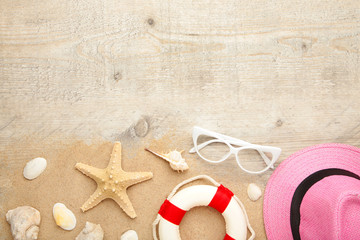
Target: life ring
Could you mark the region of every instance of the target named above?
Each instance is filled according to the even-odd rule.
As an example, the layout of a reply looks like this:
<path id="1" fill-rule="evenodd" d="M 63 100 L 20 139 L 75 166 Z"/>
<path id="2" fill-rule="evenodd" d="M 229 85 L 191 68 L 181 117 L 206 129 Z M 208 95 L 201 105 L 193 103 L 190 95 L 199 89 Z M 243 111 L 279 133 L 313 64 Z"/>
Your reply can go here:
<path id="1" fill-rule="evenodd" d="M 252 234 L 249 240 L 254 239 L 255 234 L 250 225 L 244 206 L 240 201 L 231 191 L 208 176 L 204 175 L 201 175 L 185 181 L 178 185 L 164 202 L 160 208 L 157 218 L 153 224 L 153 236 L 155 240 L 157 240 L 156 225 L 159 224 L 158 232 L 160 240 L 181 240 L 180 236 L 179 225 L 185 213 L 195 206 L 208 206 L 212 207 L 221 213 L 225 219 L 226 227 L 226 234 L 223 240 L 245 240 L 247 236 L 247 227 Z M 207 185 L 199 185 L 191 186 L 182 190 L 177 193 L 176 192 L 180 187 L 190 182 L 202 178 L 207 179 L 212 182 L 215 186 Z"/>

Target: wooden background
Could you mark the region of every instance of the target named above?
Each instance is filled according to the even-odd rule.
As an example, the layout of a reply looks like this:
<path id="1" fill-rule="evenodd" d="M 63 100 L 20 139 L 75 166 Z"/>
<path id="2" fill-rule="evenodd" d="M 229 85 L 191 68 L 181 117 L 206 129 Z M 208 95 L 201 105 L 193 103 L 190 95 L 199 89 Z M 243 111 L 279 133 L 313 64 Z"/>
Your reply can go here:
<path id="1" fill-rule="evenodd" d="M 191 1 L 91 0 L 46 1 L 32 0 L 0 0 L 0 161 L 1 165 L 0 198 L 7 202 L 6 188 L 13 185 L 10 178 L 3 178 L 16 172 L 20 174 L 33 149 L 39 149 L 43 143 L 51 140 L 58 148 L 61 141 L 79 140 L 91 143 L 94 139 L 111 142 L 119 139 L 136 144 L 127 151 L 137 151 L 149 142 L 142 140 L 150 131 L 154 140 L 170 133 L 175 136 L 172 141 L 173 146 L 180 146 L 188 150 L 191 146 L 191 127 L 197 125 L 255 143 L 281 147 L 283 151 L 279 162 L 295 151 L 312 144 L 327 142 L 338 142 L 360 146 L 360 3 L 356 0 L 237 0 L 215 1 L 195 0 Z M 265 239 L 260 206 L 257 214 L 249 213 L 260 239 Z M 270 172 L 252 179 L 264 188 Z M 237 171 L 230 179 L 240 179 L 247 184 L 248 175 Z M 6 221 L 1 221 L 6 233 L 1 239 L 8 239 L 10 233 Z M 9 210 L 1 206 L 1 219 Z M 220 167 L 213 171 L 220 177 L 218 173 L 227 169 Z M 138 223 L 130 226 L 139 231 L 142 226 Z M 169 185 L 161 197 L 165 196 L 174 185 Z M 153 219 L 156 209 L 147 213 Z M 200 173 L 203 165 L 196 165 Z M 89 190 L 80 200 L 86 199 Z M 141 239 L 151 239 L 149 234 Z M 195 163 L 201 160 L 193 156 Z M 23 144 L 32 141 L 30 145 Z"/>

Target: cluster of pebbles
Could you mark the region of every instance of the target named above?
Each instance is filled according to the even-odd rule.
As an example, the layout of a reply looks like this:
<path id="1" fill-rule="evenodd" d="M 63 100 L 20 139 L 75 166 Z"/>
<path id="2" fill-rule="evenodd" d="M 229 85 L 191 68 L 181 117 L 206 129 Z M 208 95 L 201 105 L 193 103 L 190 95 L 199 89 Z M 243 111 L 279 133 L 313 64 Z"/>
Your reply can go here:
<path id="1" fill-rule="evenodd" d="M 39 232 L 40 228 L 39 227 L 41 219 L 40 212 L 35 208 L 28 206 L 20 206 L 7 212 L 6 217 L 7 222 L 11 225 L 11 232 L 14 240 L 34 240 L 38 239 Z M 76 227 L 76 218 L 73 212 L 62 203 L 56 203 L 53 207 L 53 216 L 56 224 L 63 229 L 70 231 Z M 47 166 L 47 161 L 43 158 L 36 158 L 29 161 L 24 168 L 23 175 L 27 180 L 32 180 L 40 176 Z M 89 222 L 86 222 L 85 226 L 78 235 L 75 240 L 103 240 L 104 232 L 100 225 Z M 120 240 L 138 240 L 138 234 L 133 230 L 129 230 L 120 237 Z"/>

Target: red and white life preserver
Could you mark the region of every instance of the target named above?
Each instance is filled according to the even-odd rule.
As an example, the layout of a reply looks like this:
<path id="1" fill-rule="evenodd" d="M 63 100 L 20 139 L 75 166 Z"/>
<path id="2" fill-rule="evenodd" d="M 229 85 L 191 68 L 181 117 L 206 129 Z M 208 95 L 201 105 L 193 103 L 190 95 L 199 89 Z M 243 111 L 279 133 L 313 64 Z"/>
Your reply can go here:
<path id="1" fill-rule="evenodd" d="M 245 240 L 247 236 L 247 227 L 252 234 L 249 240 L 254 239 L 255 234 L 249 223 L 249 221 L 244 207 L 238 198 L 228 189 L 221 185 L 211 178 L 205 175 L 201 175 L 180 183 L 169 196 L 162 205 L 158 213 L 158 216 L 153 225 L 153 236 L 155 240 L 157 240 L 156 226 L 159 222 L 159 236 L 161 240 L 181 240 L 180 236 L 179 225 L 185 213 L 195 206 L 208 206 L 212 207 L 221 213 L 225 219 L 226 227 L 226 234 L 223 240 Z M 199 185 L 191 186 L 182 190 L 177 193 L 176 192 L 180 187 L 190 182 L 202 178 L 207 179 L 212 182 L 215 186 L 207 185 Z"/>

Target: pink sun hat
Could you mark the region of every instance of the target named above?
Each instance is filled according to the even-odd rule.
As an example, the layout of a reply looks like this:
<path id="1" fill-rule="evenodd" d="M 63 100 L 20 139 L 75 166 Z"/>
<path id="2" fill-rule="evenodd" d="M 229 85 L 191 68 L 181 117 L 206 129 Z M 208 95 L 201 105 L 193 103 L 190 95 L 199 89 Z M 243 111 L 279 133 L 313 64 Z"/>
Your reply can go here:
<path id="1" fill-rule="evenodd" d="M 264 206 L 263 210 L 266 233 L 269 240 L 300 240 L 356 240 L 360 239 L 360 149 L 352 146 L 341 144 L 322 144 L 306 148 L 292 155 L 281 163 L 271 176 L 267 184 L 264 196 Z"/>

